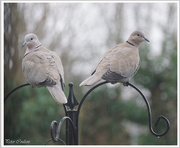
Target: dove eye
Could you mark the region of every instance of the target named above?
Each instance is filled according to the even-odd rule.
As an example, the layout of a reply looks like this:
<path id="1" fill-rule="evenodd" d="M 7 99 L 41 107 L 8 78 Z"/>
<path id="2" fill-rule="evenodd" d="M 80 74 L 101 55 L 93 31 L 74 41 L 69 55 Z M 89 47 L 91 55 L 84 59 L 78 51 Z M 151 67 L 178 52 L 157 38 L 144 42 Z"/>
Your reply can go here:
<path id="1" fill-rule="evenodd" d="M 137 36 L 140 36 L 140 34 L 137 34 Z"/>
<path id="2" fill-rule="evenodd" d="M 33 38 L 30 39 L 33 40 Z"/>

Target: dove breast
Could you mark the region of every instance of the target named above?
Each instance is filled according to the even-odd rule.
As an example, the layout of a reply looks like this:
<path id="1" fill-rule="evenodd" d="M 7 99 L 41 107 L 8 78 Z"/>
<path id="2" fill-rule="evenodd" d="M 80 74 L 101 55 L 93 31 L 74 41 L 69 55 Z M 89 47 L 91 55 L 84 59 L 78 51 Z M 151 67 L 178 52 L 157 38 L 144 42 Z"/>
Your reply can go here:
<path id="1" fill-rule="evenodd" d="M 33 87 L 49 86 L 56 85 L 54 84 L 60 83 L 61 77 L 64 82 L 64 74 L 62 66 L 62 63 L 60 59 L 56 53 L 47 49 L 44 47 L 39 47 L 38 50 L 35 51 L 25 55 L 22 62 L 22 66 L 23 72 L 29 84 L 30 83 Z"/>

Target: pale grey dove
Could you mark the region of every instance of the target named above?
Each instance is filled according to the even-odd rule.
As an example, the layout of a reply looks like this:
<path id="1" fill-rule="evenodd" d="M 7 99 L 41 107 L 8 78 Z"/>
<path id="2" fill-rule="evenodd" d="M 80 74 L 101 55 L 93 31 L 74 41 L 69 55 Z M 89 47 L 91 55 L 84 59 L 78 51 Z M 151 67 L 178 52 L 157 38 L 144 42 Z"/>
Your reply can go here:
<path id="1" fill-rule="evenodd" d="M 104 53 L 96 69 L 92 74 L 92 75 L 83 81 L 80 85 L 80 86 L 85 85 L 92 85 L 102 79 L 103 79 L 112 83 L 120 82 L 125 84 L 126 86 L 126 82 L 127 82 L 135 75 L 139 68 L 140 64 L 139 49 L 140 43 L 144 41 L 148 41 L 149 43 L 149 40 L 145 38 L 145 35 L 143 31 L 137 30 L 132 33 L 127 41 L 123 43 L 117 45 L 111 48 Z"/>
<path id="2" fill-rule="evenodd" d="M 25 35 L 25 41 L 23 45 L 24 47 L 26 44 L 27 48 L 23 58 L 22 64 L 22 68 L 24 75 L 26 78 L 29 84 L 30 84 L 34 87 L 40 87 L 45 86 L 49 91 L 55 100 L 56 101 L 60 104 L 62 104 L 67 103 L 67 99 L 63 91 L 64 87 L 64 72 L 61 60 L 59 56 L 54 52 L 49 50 L 43 46 L 42 45 L 36 35 L 32 33 Z"/>

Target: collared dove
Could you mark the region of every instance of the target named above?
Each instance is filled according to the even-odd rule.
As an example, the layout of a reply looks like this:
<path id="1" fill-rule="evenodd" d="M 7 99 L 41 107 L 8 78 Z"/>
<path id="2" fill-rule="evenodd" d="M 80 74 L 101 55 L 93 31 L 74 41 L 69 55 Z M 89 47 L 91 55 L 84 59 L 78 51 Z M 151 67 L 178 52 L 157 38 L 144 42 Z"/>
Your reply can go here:
<path id="1" fill-rule="evenodd" d="M 23 45 L 23 48 L 26 44 L 27 48 L 23 58 L 22 64 L 22 68 L 24 75 L 26 78 L 29 84 L 30 84 L 34 87 L 40 87 L 45 86 L 49 91 L 57 103 L 62 104 L 67 103 L 67 99 L 63 91 L 64 89 L 64 72 L 61 60 L 59 56 L 54 52 L 49 50 L 43 46 L 42 45 L 36 35 L 32 33 L 25 35 L 25 41 Z"/>
<path id="2" fill-rule="evenodd" d="M 92 75 L 83 81 L 80 85 L 80 86 L 85 85 L 87 86 L 92 85 L 102 79 L 103 79 L 109 82 L 114 83 L 120 82 L 126 85 L 126 81 L 127 82 L 135 75 L 138 70 L 140 65 L 139 48 L 141 42 L 145 41 L 149 42 L 149 41 L 145 36 L 144 32 L 139 30 L 132 32 L 129 38 L 126 42 L 119 44 L 111 48 L 104 53 L 96 69 L 92 74 Z"/>

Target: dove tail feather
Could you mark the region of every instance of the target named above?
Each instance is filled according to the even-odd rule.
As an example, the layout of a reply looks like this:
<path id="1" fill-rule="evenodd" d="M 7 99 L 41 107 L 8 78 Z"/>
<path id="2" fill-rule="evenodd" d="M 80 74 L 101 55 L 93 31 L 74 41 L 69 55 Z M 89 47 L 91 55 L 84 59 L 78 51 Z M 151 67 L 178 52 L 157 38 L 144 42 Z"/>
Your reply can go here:
<path id="1" fill-rule="evenodd" d="M 50 86 L 46 86 L 46 87 L 49 91 L 52 96 L 56 102 L 60 104 L 64 104 L 67 103 L 67 99 L 59 83 L 59 86 L 57 83 L 56 85 Z"/>
<path id="2" fill-rule="evenodd" d="M 83 85 L 87 86 L 92 85 L 97 82 L 101 79 L 101 77 L 96 75 L 93 75 L 83 81 L 79 86 L 83 86 Z"/>

